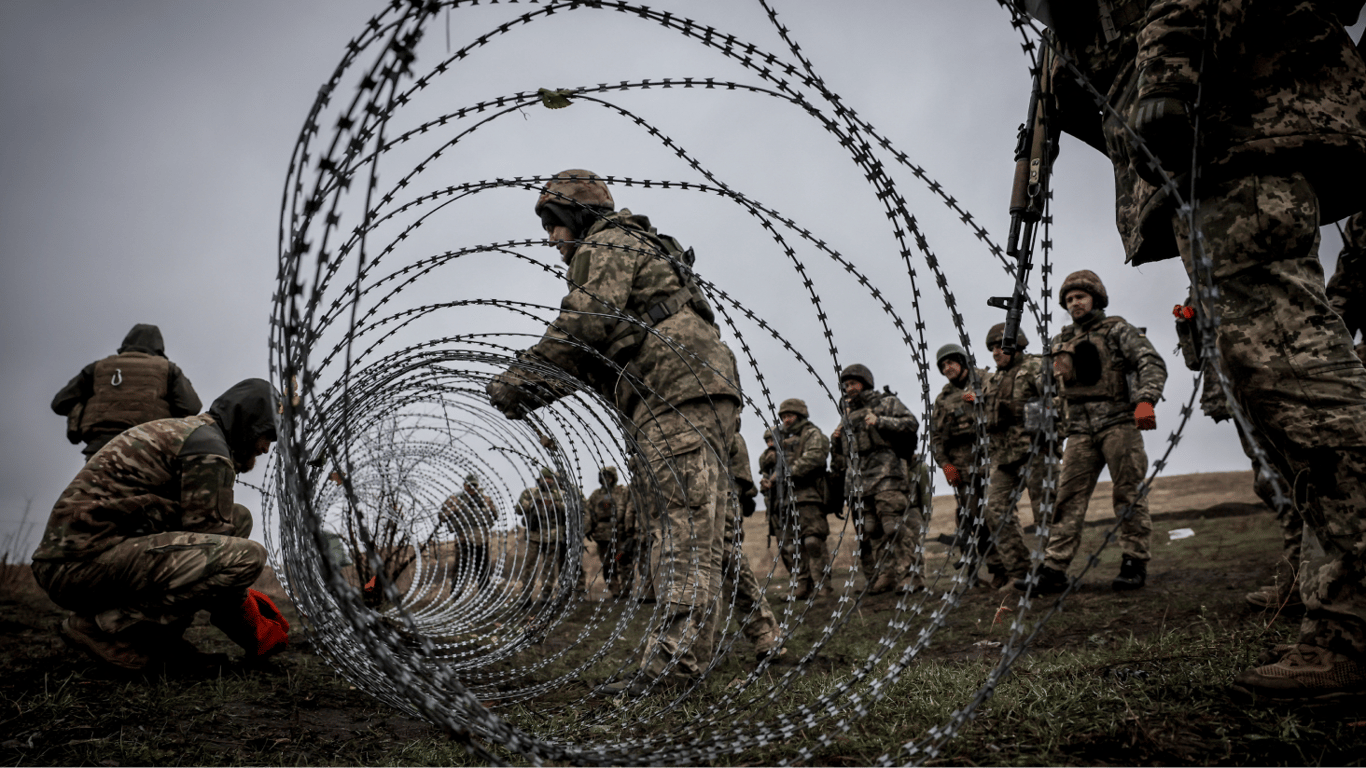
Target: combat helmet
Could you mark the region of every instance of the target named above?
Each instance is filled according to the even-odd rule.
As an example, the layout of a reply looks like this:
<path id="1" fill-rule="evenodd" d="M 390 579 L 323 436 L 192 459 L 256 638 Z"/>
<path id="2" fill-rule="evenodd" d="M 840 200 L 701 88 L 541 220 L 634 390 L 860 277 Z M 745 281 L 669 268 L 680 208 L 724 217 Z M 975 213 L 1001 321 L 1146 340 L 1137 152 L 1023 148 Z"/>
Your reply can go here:
<path id="1" fill-rule="evenodd" d="M 785 413 L 794 413 L 803 418 L 809 418 L 809 411 L 807 406 L 803 400 L 796 398 L 788 398 L 780 403 L 778 411 L 780 417 Z"/>
<path id="2" fill-rule="evenodd" d="M 855 379 L 860 381 L 864 384 L 865 390 L 870 391 L 874 389 L 874 378 L 870 369 L 861 364 L 851 364 L 844 369 L 840 374 L 839 381 L 841 385 L 847 380 L 851 379 Z"/>
<path id="3" fill-rule="evenodd" d="M 1070 291 L 1078 289 L 1086 291 L 1093 297 L 1093 309 L 1104 309 L 1108 304 L 1108 295 L 1100 277 L 1090 270 L 1079 270 L 1068 275 L 1059 289 L 1058 294 L 1060 304 L 1066 309 L 1066 296 Z"/>
<path id="4" fill-rule="evenodd" d="M 763 438 L 766 442 L 770 442 L 774 440 L 772 428 L 766 428 L 763 433 Z"/>
<path id="5" fill-rule="evenodd" d="M 469 485 L 476 488 L 480 486 L 479 478 L 473 473 L 468 473 L 464 479 L 464 484 Z"/>
<path id="6" fill-rule="evenodd" d="M 560 224 L 567 226 L 577 234 L 581 234 L 584 229 L 584 215 L 593 213 L 585 208 L 601 211 L 615 210 L 615 203 L 608 187 L 594 172 L 582 169 L 570 169 L 558 173 L 546 184 L 536 202 L 535 212 L 545 225 Z"/>
<path id="7" fill-rule="evenodd" d="M 986 337 L 986 345 L 988 349 L 1001 344 L 1004 334 L 1005 323 L 998 323 L 991 328 Z M 1016 339 L 1016 349 L 1024 349 L 1028 344 L 1028 340 L 1021 329 L 1017 334 Z"/>
<path id="8" fill-rule="evenodd" d="M 951 343 L 941 346 L 936 353 L 936 367 L 942 367 L 942 362 L 949 357 L 956 356 L 960 358 L 960 364 L 966 366 L 967 362 L 967 354 L 963 347 Z"/>
<path id="9" fill-rule="evenodd" d="M 599 472 L 599 481 L 605 485 L 616 485 L 618 478 L 618 472 L 616 467 L 612 466 L 608 466 L 602 468 Z"/>

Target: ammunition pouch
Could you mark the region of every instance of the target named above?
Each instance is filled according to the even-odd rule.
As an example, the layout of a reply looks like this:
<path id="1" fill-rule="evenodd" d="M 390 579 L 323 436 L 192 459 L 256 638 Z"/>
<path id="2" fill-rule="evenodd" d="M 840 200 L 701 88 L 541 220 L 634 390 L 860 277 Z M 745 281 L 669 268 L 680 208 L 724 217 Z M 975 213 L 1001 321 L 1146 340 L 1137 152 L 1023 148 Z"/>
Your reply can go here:
<path id="1" fill-rule="evenodd" d="M 1126 371 L 1125 361 L 1110 341 L 1110 333 L 1116 323 L 1114 318 L 1108 318 L 1099 327 L 1088 333 L 1053 345 L 1054 367 L 1055 373 L 1062 383 L 1061 394 L 1065 399 L 1081 401 L 1104 400 L 1130 402 L 1137 383 L 1137 371 Z"/>
<path id="2" fill-rule="evenodd" d="M 1045 402 L 1043 397 L 1029 400 L 1025 403 L 1023 423 L 1025 431 L 1030 434 L 1037 434 L 1043 430 L 1044 422 L 1044 410 Z"/>

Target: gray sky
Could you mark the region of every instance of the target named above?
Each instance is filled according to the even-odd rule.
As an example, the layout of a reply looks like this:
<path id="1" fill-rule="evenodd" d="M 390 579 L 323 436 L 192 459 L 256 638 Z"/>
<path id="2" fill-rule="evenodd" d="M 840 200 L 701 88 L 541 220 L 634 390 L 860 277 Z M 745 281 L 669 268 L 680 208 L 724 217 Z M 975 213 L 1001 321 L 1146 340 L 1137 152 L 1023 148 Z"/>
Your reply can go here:
<path id="1" fill-rule="evenodd" d="M 112 353 L 133 323 L 154 322 L 206 404 L 240 378 L 265 375 L 281 198 L 291 151 L 316 92 L 379 3 L 362 2 L 9 2 L 0 5 L 0 179 L 0 298 L 5 328 L 0 383 L 8 398 L 0 423 L 8 458 L 0 467 L 0 536 L 12 532 L 29 498 L 37 525 L 81 462 L 47 403 L 86 363 Z M 778 2 L 781 18 L 831 89 L 935 179 L 1002 244 L 1014 137 L 1027 101 L 1027 63 L 1007 15 L 988 0 L 920 0 L 916 2 Z M 835 140 L 802 112 L 767 97 L 719 91 L 650 89 L 602 96 L 646 118 L 736 189 L 798 220 L 872 277 L 906 319 L 915 320 L 908 280 L 874 191 Z M 538 21 L 477 49 L 395 117 L 395 131 L 464 105 L 518 91 L 664 77 L 706 77 L 760 84 L 758 77 L 692 40 L 618 12 L 582 10 Z M 1066 138 L 1055 175 L 1054 283 L 1073 269 L 1094 268 L 1110 287 L 1112 312 L 1146 328 L 1172 373 L 1147 449 L 1156 459 L 1192 386 L 1175 350 L 1170 308 L 1185 296 L 1185 277 L 1177 261 L 1127 268 L 1113 221 L 1113 181 L 1106 158 Z M 605 175 L 693 181 L 703 180 L 639 127 L 581 101 L 561 111 L 530 108 L 478 130 L 416 186 L 424 190 L 462 182 L 587 167 Z M 778 328 L 828 380 L 832 365 L 810 303 L 783 254 L 745 212 L 714 197 L 634 188 L 615 190 L 616 199 L 698 250 L 698 271 Z M 917 369 L 874 300 L 814 249 L 798 247 L 829 313 L 842 363 L 865 362 L 918 413 L 923 413 Z M 1009 291 L 1009 281 L 971 232 L 906 169 L 890 169 L 947 275 L 984 365 L 983 334 L 1002 317 L 984 299 Z M 540 235 L 529 192 L 503 189 L 453 207 L 394 259 L 399 266 L 449 248 Z M 564 288 L 551 274 L 490 258 L 469 258 L 404 293 L 410 305 L 455 296 L 498 296 L 554 306 Z M 778 400 L 804 396 L 824 430 L 835 422 L 833 405 L 789 353 L 751 326 L 743 329 Z M 657 3 L 791 59 L 756 3 L 696 0 Z M 429 29 L 415 67 L 424 72 L 452 49 L 539 4 L 503 4 L 456 11 Z M 1232 427 L 1197 418 L 1170 460 L 1174 474 L 1247 468 Z M 916 267 L 928 352 L 955 338 L 932 277 L 921 260 Z M 542 319 L 443 314 L 466 333 L 478 329 L 540 332 Z M 381 166 L 382 180 L 397 179 L 421 155 L 401 149 Z M 1340 242 L 1330 226 L 1322 242 L 1325 266 L 1331 270 Z M 417 326 L 403 343 L 454 332 Z M 744 430 L 753 450 L 763 426 L 751 417 Z M 555 253 L 535 248 L 524 253 L 553 266 Z M 943 383 L 936 372 L 928 382 L 932 396 Z"/>

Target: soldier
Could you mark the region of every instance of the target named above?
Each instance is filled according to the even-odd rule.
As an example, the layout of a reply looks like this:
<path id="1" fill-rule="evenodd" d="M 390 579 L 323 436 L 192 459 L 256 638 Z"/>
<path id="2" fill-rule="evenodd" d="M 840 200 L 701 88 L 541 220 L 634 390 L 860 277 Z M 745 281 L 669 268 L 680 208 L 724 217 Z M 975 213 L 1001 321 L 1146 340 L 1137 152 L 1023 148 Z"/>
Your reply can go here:
<path id="1" fill-rule="evenodd" d="M 184 664 L 207 661 L 183 636 L 199 609 L 209 610 L 213 624 L 246 650 L 249 658 L 261 657 L 285 648 L 288 626 L 268 597 L 248 588 L 264 569 L 266 550 L 248 538 L 253 522 L 247 508 L 232 502 L 235 475 L 250 471 L 276 438 L 275 418 L 278 400 L 267 381 L 249 378 L 228 390 L 202 415 L 148 422 L 120 433 L 86 464 L 56 502 L 31 567 L 36 581 L 58 605 L 75 612 L 60 625 L 64 640 L 101 662 L 132 671 L 147 670 L 153 663 Z"/>
<path id="2" fill-rule="evenodd" d="M 992 468 L 987 496 L 986 527 L 989 532 L 1000 531 L 986 558 L 992 589 L 1006 588 L 1029 571 L 1029 554 L 1011 497 L 1022 485 L 1028 487 L 1035 525 L 1042 523 L 1040 505 L 1042 500 L 1045 456 L 1044 452 L 1032 453 L 1032 439 L 1041 424 L 1043 400 L 1040 386 L 1041 362 L 1040 357 L 1023 353 L 1029 342 L 1022 332 L 1017 335 L 1017 352 L 1007 354 L 1002 348 L 1005 323 L 999 323 L 990 329 L 985 343 L 998 369 L 983 385 L 983 402 L 986 413 L 986 431 L 989 437 Z M 1034 425 L 1029 424 L 1031 408 L 1037 413 Z"/>
<path id="3" fill-rule="evenodd" d="M 972 369 L 968 364 L 966 350 L 955 344 L 946 344 L 936 352 L 936 364 L 948 381 L 933 403 L 931 434 L 931 455 L 954 491 L 956 503 L 956 543 L 964 557 L 960 564 L 971 560 L 970 551 L 981 557 L 989 545 L 985 529 L 972 523 L 980 515 L 979 504 L 985 494 L 986 470 L 981 468 L 986 457 L 980 455 L 972 406 L 974 379 L 979 387 L 989 375 L 985 368 Z"/>
<path id="4" fill-rule="evenodd" d="M 844 412 L 841 424 L 832 432 L 831 453 L 831 474 L 843 478 L 843 486 L 850 500 L 851 512 L 861 526 L 860 558 L 870 594 L 881 594 L 897 588 L 907 572 L 912 573 L 908 590 L 923 589 L 923 578 L 913 567 L 909 554 L 917 548 L 922 524 L 918 507 L 911 504 L 905 457 L 913 456 L 919 421 L 894 394 L 875 390 L 873 374 L 866 366 L 855 364 L 845 368 L 840 375 Z"/>
<path id="5" fill-rule="evenodd" d="M 770 538 L 773 530 L 772 520 L 776 512 L 776 504 L 773 496 L 774 492 L 772 484 L 764 481 L 775 471 L 777 460 L 777 451 L 772 429 L 766 428 L 763 434 L 766 447 L 758 461 L 758 466 L 761 479 L 760 490 L 765 501 L 766 514 L 770 520 Z"/>
<path id="6" fill-rule="evenodd" d="M 716 503 L 729 489 L 725 467 L 739 404 L 738 379 L 734 357 L 721 339 L 712 311 L 691 271 L 692 254 L 670 237 L 658 234 L 646 217 L 612 209 L 615 203 L 605 183 L 590 171 L 574 170 L 559 173 L 542 191 L 534 209 L 567 264 L 570 292 L 539 343 L 519 355 L 518 362 L 491 381 L 487 389 L 493 405 L 513 419 L 571 392 L 564 382 L 570 376 L 590 385 L 617 407 L 631 431 L 631 441 L 642 452 L 654 499 L 662 505 L 643 518 L 659 525 L 652 534 L 651 569 L 657 600 L 668 604 L 662 628 L 647 638 L 641 675 L 633 682 L 621 681 L 601 688 L 603 694 L 644 693 L 671 669 L 669 684 L 691 684 L 708 664 L 692 648 L 719 597 L 725 513 Z"/>
<path id="7" fill-rule="evenodd" d="M 1173 0 L 1150 6 L 1103 4 L 1088 18 L 1070 9 L 1053 28 L 1064 54 L 1053 69 L 1057 124 L 1108 155 L 1116 169 L 1117 221 L 1129 262 L 1138 265 L 1180 253 L 1188 272 L 1214 281 L 1219 357 L 1236 399 L 1255 427 L 1254 438 L 1285 478 L 1304 478 L 1302 514 L 1324 550 L 1302 569 L 1301 594 L 1308 608 L 1298 642 L 1274 661 L 1238 675 L 1234 685 L 1248 693 L 1287 698 L 1330 696 L 1366 689 L 1366 564 L 1359 555 L 1366 542 L 1366 376 L 1344 325 L 1327 300 L 1317 253 L 1318 227 L 1366 208 L 1366 133 L 1360 116 L 1366 112 L 1366 63 L 1343 27 L 1355 21 L 1362 4 L 1309 1 L 1289 5 L 1261 0 Z M 1199 196 L 1183 209 L 1173 192 L 1188 189 L 1191 160 L 1199 162 Z M 1104 112 L 1066 67 L 1076 67 L 1109 103 Z M 1135 148 L 1132 136 L 1155 154 L 1157 164 Z M 1162 186 L 1158 166 L 1176 178 L 1174 185 Z"/>
<path id="8" fill-rule="evenodd" d="M 781 456 L 775 450 L 774 467 L 761 481 L 761 487 L 774 498 L 774 506 L 768 510 L 770 532 L 776 531 L 784 564 L 798 584 L 791 599 L 804 600 L 812 595 L 816 584 L 824 583 L 828 577 L 829 559 L 826 542 L 830 531 L 825 511 L 828 439 L 809 419 L 809 411 L 803 399 L 791 398 L 780 403 L 779 410 L 782 447 Z"/>
<path id="9" fill-rule="evenodd" d="M 454 556 L 451 568 L 453 577 L 457 577 L 462 569 L 468 568 L 477 587 L 481 589 L 487 587 L 491 574 L 490 552 L 488 544 L 498 517 L 497 510 L 492 501 L 480 488 L 478 477 L 471 473 L 465 477 L 461 493 L 452 495 L 443 503 L 440 513 L 441 521 L 454 537 Z"/>
<path id="10" fill-rule="evenodd" d="M 601 469 L 598 476 L 600 487 L 589 496 L 585 509 L 584 528 L 587 537 L 595 542 L 602 565 L 602 579 L 616 599 L 629 593 L 631 586 L 630 574 L 634 566 L 633 540 L 635 535 L 634 519 L 627 519 L 632 509 L 628 489 L 623 485 L 619 485 L 616 467 L 607 466 Z"/>
<path id="11" fill-rule="evenodd" d="M 68 417 L 67 439 L 74 444 L 83 441 L 87 444 L 82 452 L 87 459 L 113 438 L 126 429 L 152 420 L 190 416 L 199 412 L 203 404 L 190 382 L 177 365 L 166 358 L 162 335 L 157 325 L 137 324 L 127 334 L 117 354 L 89 364 L 54 396 L 51 406 L 55 413 Z"/>
<path id="12" fill-rule="evenodd" d="M 1053 365 L 1064 405 L 1063 428 L 1066 440 L 1059 481 L 1056 510 L 1046 546 L 1046 557 L 1035 591 L 1044 595 L 1067 589 L 1066 571 L 1080 545 L 1080 536 L 1091 494 L 1103 468 L 1108 467 L 1112 478 L 1114 513 L 1121 518 L 1120 539 L 1123 555 L 1120 573 L 1111 583 L 1116 591 L 1143 588 L 1150 556 L 1151 522 L 1146 497 L 1138 498 L 1137 491 L 1148 465 L 1140 430 L 1156 429 L 1154 405 L 1161 397 L 1167 374 L 1165 364 L 1142 331 L 1117 316 L 1106 316 L 1109 295 L 1099 277 L 1087 269 L 1069 274 L 1059 290 L 1061 302 L 1073 321 L 1052 340 Z M 1028 589 L 1028 578 L 1015 581 L 1017 589 Z"/>
<path id="13" fill-rule="evenodd" d="M 561 484 L 554 471 L 547 467 L 541 467 L 536 484 L 520 493 L 515 509 L 525 523 L 528 544 L 523 569 L 523 587 L 527 594 L 534 595 L 536 600 L 545 601 L 553 599 L 563 569 L 569 557 L 567 535 L 568 512 Z M 536 587 L 538 572 L 542 577 Z"/>

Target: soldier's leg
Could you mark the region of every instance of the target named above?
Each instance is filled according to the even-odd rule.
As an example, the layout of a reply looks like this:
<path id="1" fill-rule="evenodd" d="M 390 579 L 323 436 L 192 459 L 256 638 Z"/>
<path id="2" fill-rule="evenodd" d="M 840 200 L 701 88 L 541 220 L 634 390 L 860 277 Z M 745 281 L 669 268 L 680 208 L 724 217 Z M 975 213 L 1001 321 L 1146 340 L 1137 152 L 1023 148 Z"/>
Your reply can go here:
<path id="1" fill-rule="evenodd" d="M 900 587 L 903 591 L 923 589 L 925 585 L 923 575 L 923 565 L 919 557 L 924 519 L 922 508 L 915 500 L 907 497 L 907 504 L 900 513 L 890 517 L 884 517 L 882 522 L 884 530 L 893 530 L 892 537 L 894 541 L 897 569 L 894 573 Z M 896 507 L 889 505 L 884 508 L 889 515 L 893 514 Z"/>
<path id="2" fill-rule="evenodd" d="M 1307 608 L 1300 642 L 1360 659 L 1366 658 L 1366 558 L 1366 526 L 1361 499 L 1366 499 L 1366 377 L 1342 322 L 1325 301 L 1323 270 L 1318 260 L 1318 203 L 1312 186 L 1299 173 L 1287 176 L 1256 176 L 1232 181 L 1208 192 L 1195 213 L 1204 253 L 1212 260 L 1220 322 L 1217 345 L 1236 398 L 1254 424 L 1258 445 L 1277 456 L 1294 482 L 1306 526 L 1323 547 L 1323 555 L 1301 567 L 1301 593 Z M 1184 221 L 1177 217 L 1174 226 L 1188 269 L 1195 251 Z M 1239 679 L 1259 687 L 1264 678 Z"/>
<path id="3" fill-rule="evenodd" d="M 1029 474 L 1026 483 L 1029 495 L 1033 523 L 1036 531 L 1043 527 L 1044 521 L 1043 501 L 1044 497 L 1044 484 L 1048 469 L 1046 463 L 1047 457 L 1045 453 L 1041 452 L 1028 460 Z M 1051 487 L 1056 489 L 1060 471 L 1060 465 L 1054 464 Z M 1055 489 L 1050 495 L 1050 501 L 1055 505 L 1057 500 L 1057 494 Z"/>
<path id="4" fill-rule="evenodd" d="M 812 585 L 829 581 L 830 560 L 826 543 L 829 533 L 828 521 L 822 504 L 804 503 L 798 505 L 799 524 L 804 564 L 803 570 Z"/>
<path id="5" fill-rule="evenodd" d="M 1120 543 L 1124 555 L 1145 562 L 1151 558 L 1151 542 L 1152 526 L 1147 497 L 1139 498 L 1137 491 L 1145 476 L 1147 468 L 1147 456 L 1141 432 L 1133 424 L 1122 424 L 1106 430 L 1097 437 L 1112 479 L 1112 501 L 1116 516 L 1120 516 L 1126 507 L 1132 509 L 1127 518 L 1120 517 Z"/>
<path id="6" fill-rule="evenodd" d="M 797 584 L 797 590 L 809 589 L 810 576 L 808 559 L 801 554 L 800 517 L 794 506 L 783 510 L 778 510 L 778 541 L 780 554 L 783 564 L 792 578 Z"/>
<path id="7" fill-rule="evenodd" d="M 867 501 L 878 521 L 882 535 L 875 545 L 877 575 L 870 588 L 870 594 L 879 594 L 896 588 L 910 568 L 905 542 L 911 535 L 902 523 L 909 501 L 905 493 L 899 490 L 883 490 Z"/>
<path id="8" fill-rule="evenodd" d="M 733 401 L 685 405 L 675 412 L 644 424 L 642 445 L 664 509 L 661 549 L 654 578 L 657 600 L 668 604 L 663 627 L 646 638 L 643 670 L 648 677 L 661 677 L 673 662 L 672 673 L 688 677 L 700 675 L 706 663 L 704 626 L 715 619 L 721 587 L 725 510 L 717 501 L 728 493 L 730 482 L 718 447 L 730 446 L 735 421 Z"/>
<path id="9" fill-rule="evenodd" d="M 859 534 L 859 554 L 860 568 L 869 587 L 876 581 L 880 569 L 878 564 L 879 544 L 884 534 L 880 518 L 877 514 L 875 497 L 869 496 L 856 499 L 850 513 Z"/>
<path id="10" fill-rule="evenodd" d="M 159 649 L 147 646 L 141 638 L 152 637 L 165 642 L 166 633 L 149 631 L 170 625 L 184 624 L 199 610 L 240 610 L 247 589 L 263 571 L 267 556 L 262 545 L 243 538 L 181 532 L 172 532 L 128 539 L 89 560 L 59 564 L 35 563 L 34 576 L 57 604 L 75 612 L 84 626 L 82 645 L 107 661 L 130 668 L 142 667 Z M 103 645 L 125 660 L 103 657 L 98 648 Z"/>
<path id="11" fill-rule="evenodd" d="M 993 587 L 998 588 L 1006 585 L 1012 579 L 1024 575 L 1029 566 L 1028 549 L 1023 542 L 1023 533 L 1011 499 L 1021 484 L 1021 476 L 1027 459 L 1010 465 L 997 465 L 991 474 L 988 495 L 986 524 L 994 537 L 995 544 L 987 558 L 988 569 L 993 575 Z"/>
<path id="12" fill-rule="evenodd" d="M 1080 546 L 1080 538 L 1088 505 L 1103 466 L 1104 457 L 1090 435 L 1074 434 L 1067 437 L 1059 480 L 1059 499 L 1055 512 L 1055 519 L 1050 525 L 1045 547 L 1045 567 L 1065 573 Z"/>

